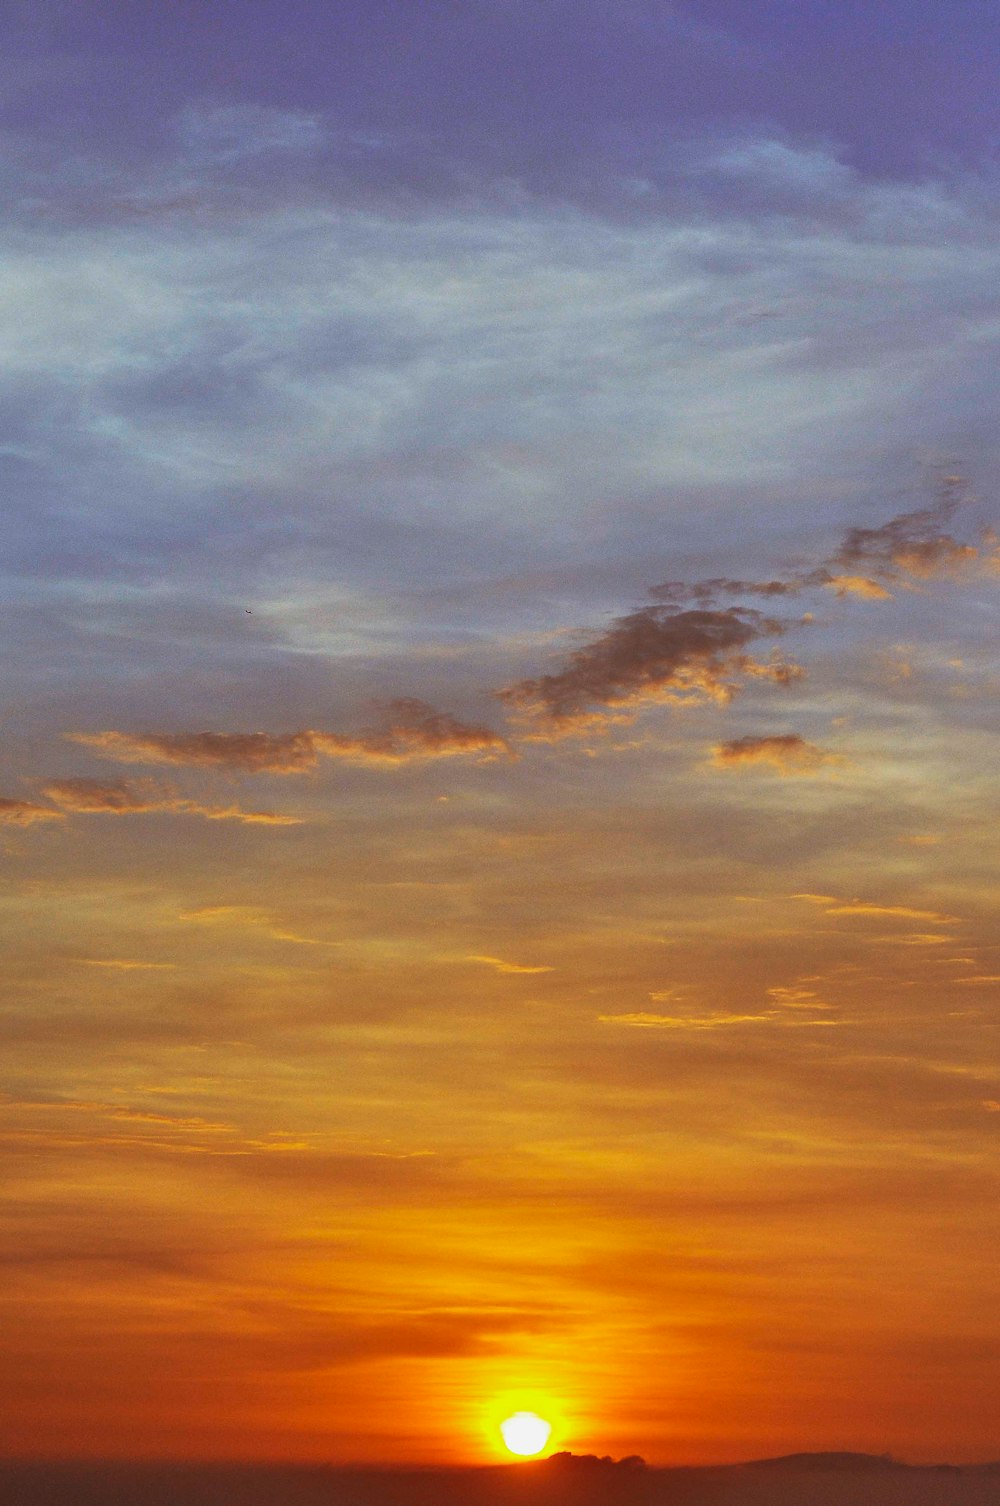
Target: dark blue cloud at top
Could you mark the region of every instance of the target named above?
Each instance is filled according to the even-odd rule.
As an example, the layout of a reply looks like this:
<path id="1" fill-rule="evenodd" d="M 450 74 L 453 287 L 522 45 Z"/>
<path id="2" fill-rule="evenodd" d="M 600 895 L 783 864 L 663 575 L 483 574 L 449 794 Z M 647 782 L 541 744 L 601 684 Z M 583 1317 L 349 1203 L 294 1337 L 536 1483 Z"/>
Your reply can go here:
<path id="1" fill-rule="evenodd" d="M 265 107 L 330 114 L 347 131 L 416 133 L 433 155 L 450 152 L 513 171 L 531 172 L 598 152 L 644 160 L 662 148 L 664 138 L 761 126 L 835 144 L 859 170 L 908 174 L 948 162 L 978 161 L 992 151 L 997 133 L 995 62 L 1000 44 L 1000 10 L 986 0 L 882 0 L 876 5 L 826 0 L 778 0 L 758 6 L 736 0 L 428 0 L 225 0 L 157 6 L 142 0 L 85 0 L 73 6 L 40 3 L 10 8 L 1 26 L 8 118 L 16 127 L 132 153 L 157 146 L 167 122 L 192 98 L 256 102 Z"/>

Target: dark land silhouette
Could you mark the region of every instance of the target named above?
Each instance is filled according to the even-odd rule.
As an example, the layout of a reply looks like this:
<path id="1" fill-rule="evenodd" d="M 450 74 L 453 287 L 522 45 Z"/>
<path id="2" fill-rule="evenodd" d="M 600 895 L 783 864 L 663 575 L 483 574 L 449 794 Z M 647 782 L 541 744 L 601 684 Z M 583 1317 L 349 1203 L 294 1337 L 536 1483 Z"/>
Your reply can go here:
<path id="1" fill-rule="evenodd" d="M 729 1466 L 649 1467 L 636 1457 L 616 1460 L 588 1455 L 559 1454 L 544 1460 L 491 1467 L 443 1469 L 367 1468 L 212 1464 L 0 1462 L 1 1506 L 1000 1506 L 1000 1464 L 909 1466 L 886 1457 L 852 1453 L 799 1454 Z"/>

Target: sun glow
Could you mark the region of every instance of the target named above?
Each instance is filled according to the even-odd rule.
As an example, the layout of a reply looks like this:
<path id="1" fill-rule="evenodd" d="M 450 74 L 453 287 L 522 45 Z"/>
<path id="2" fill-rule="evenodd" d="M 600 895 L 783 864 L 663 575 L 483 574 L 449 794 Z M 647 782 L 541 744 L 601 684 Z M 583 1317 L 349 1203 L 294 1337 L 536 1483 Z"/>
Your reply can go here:
<path id="1" fill-rule="evenodd" d="M 521 1411 L 512 1415 L 500 1423 L 500 1431 L 507 1449 L 513 1454 L 523 1457 L 535 1456 L 544 1449 L 552 1432 L 551 1424 L 534 1412 Z"/>

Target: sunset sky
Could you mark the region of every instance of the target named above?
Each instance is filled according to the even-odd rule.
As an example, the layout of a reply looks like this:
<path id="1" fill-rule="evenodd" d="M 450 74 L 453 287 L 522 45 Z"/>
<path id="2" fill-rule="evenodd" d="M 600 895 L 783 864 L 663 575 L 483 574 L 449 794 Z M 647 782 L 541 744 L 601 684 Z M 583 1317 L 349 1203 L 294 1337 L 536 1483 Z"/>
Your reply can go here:
<path id="1" fill-rule="evenodd" d="M 998 1459 L 998 790 L 998 67 L 1000 8 L 992 0 L 24 0 L 4 8 L 0 397 L 4 524 L 0 865 L 4 922 L 0 1446 L 5 1454 L 495 1463 L 502 1416 L 528 1408 L 553 1421 L 552 1447 L 676 1462 L 731 1460 L 803 1449 L 889 1450 L 913 1461 Z"/>

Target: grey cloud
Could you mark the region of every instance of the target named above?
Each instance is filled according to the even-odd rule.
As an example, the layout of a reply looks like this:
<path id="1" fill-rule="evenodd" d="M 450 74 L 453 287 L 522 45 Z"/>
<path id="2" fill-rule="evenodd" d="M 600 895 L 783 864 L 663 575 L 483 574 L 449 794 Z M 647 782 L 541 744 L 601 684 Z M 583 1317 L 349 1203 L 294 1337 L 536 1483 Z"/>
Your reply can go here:
<path id="1" fill-rule="evenodd" d="M 801 586 L 794 580 L 751 581 L 722 577 L 716 577 L 692 583 L 677 581 L 668 581 L 650 588 L 650 594 L 667 605 L 676 606 L 692 602 L 703 608 L 712 606 L 720 597 L 738 595 L 758 595 L 766 597 L 782 597 L 796 594 Z"/>

